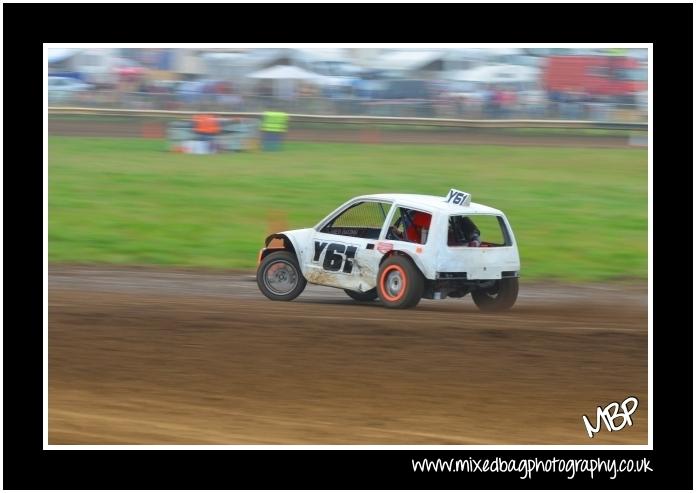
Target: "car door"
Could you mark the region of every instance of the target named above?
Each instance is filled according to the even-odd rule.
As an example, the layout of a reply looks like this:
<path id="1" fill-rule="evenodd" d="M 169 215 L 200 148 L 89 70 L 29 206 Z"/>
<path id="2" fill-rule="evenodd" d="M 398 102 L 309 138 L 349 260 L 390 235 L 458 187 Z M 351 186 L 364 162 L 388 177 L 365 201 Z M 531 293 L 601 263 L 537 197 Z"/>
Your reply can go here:
<path id="1" fill-rule="evenodd" d="M 312 283 L 359 291 L 368 291 L 376 286 L 376 279 L 381 255 L 375 247 L 382 233 L 392 205 L 388 202 L 364 200 L 349 205 L 324 223 L 319 230 L 314 233 L 309 255 L 305 267 L 305 277 Z"/>

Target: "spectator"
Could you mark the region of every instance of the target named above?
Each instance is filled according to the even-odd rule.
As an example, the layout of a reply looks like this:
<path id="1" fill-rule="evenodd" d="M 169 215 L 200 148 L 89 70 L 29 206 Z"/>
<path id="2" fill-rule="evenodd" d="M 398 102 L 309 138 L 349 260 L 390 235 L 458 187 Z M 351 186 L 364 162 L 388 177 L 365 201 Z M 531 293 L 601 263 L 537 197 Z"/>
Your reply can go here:
<path id="1" fill-rule="evenodd" d="M 494 116 L 497 112 L 497 93 L 496 89 L 492 86 L 488 86 L 484 91 L 483 100 L 484 116 Z"/>
<path id="2" fill-rule="evenodd" d="M 501 91 L 501 106 L 502 110 L 501 112 L 501 116 L 506 117 L 510 117 L 514 110 L 516 102 L 516 96 L 514 92 L 510 89 L 505 90 Z"/>
<path id="3" fill-rule="evenodd" d="M 206 147 L 206 153 L 215 151 L 214 141 L 216 136 L 220 133 L 220 124 L 218 120 L 214 115 L 208 114 L 198 114 L 193 117 L 194 123 L 194 130 L 198 138 L 198 140 L 204 142 Z"/>
<path id="4" fill-rule="evenodd" d="M 493 105 L 493 115 L 496 117 L 500 117 L 504 110 L 505 106 L 505 95 L 504 91 L 500 88 L 496 87 L 494 90 L 493 97 L 494 104 Z"/>
<path id="5" fill-rule="evenodd" d="M 262 132 L 262 149 L 265 151 L 275 151 L 281 149 L 284 137 L 287 130 L 288 115 L 283 112 L 268 111 L 263 114 L 263 119 L 261 128 Z"/>

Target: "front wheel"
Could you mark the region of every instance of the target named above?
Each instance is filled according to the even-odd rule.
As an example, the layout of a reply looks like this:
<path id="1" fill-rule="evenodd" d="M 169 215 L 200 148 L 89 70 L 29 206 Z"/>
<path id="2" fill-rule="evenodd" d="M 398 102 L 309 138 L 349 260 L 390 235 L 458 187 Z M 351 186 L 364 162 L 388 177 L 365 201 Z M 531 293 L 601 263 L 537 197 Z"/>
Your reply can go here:
<path id="1" fill-rule="evenodd" d="M 422 297 L 424 290 L 424 278 L 420 271 L 409 258 L 399 255 L 395 255 L 386 259 L 382 264 L 379 270 L 377 281 L 377 293 L 383 304 L 389 308 L 410 308 L 416 306 Z"/>
<path id="2" fill-rule="evenodd" d="M 295 256 L 287 251 L 280 251 L 268 254 L 262 261 L 257 271 L 257 284 L 262 293 L 269 299 L 279 301 L 289 301 L 294 299 L 302 293 L 306 286 L 307 282 L 301 272 L 299 265 Z"/>
<path id="3" fill-rule="evenodd" d="M 344 290 L 350 297 L 357 301 L 366 302 L 374 301 L 378 296 L 376 287 L 372 289 L 364 292 L 349 290 Z"/>
<path id="4" fill-rule="evenodd" d="M 508 310 L 515 304 L 518 294 L 519 285 L 518 278 L 505 278 L 495 282 L 493 286 L 489 288 L 480 289 L 472 291 L 471 295 L 474 302 L 481 311 L 492 312 L 498 312 Z"/>

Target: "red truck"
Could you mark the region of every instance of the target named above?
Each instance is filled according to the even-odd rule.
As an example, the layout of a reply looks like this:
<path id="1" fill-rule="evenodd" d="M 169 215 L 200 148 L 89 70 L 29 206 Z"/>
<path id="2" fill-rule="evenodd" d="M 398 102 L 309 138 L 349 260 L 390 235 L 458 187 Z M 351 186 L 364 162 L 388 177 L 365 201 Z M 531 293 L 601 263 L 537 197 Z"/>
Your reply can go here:
<path id="1" fill-rule="evenodd" d="M 543 76 L 543 85 L 545 90 L 558 93 L 573 92 L 583 92 L 592 96 L 607 96 L 617 98 L 632 98 L 638 93 L 647 90 L 647 71 L 637 59 L 621 56 L 552 56 L 547 58 Z"/>

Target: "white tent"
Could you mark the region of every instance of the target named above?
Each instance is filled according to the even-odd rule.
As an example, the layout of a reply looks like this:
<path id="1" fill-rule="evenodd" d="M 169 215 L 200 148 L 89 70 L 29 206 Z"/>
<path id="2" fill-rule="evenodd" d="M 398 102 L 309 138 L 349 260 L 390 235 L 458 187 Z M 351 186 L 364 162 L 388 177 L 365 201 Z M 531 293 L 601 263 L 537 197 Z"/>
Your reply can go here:
<path id="1" fill-rule="evenodd" d="M 341 61 L 348 62 L 349 60 L 347 56 L 345 48 L 329 48 L 325 47 L 319 48 L 311 47 L 313 48 L 302 49 L 296 50 L 300 56 L 309 60 L 318 60 Z"/>
<path id="2" fill-rule="evenodd" d="M 273 80 L 274 95 L 283 99 L 292 99 L 296 93 L 296 85 L 298 81 L 320 84 L 325 81 L 325 77 L 319 74 L 313 73 L 298 67 L 285 65 L 278 65 L 249 74 L 247 77 L 254 79 Z"/>
<path id="3" fill-rule="evenodd" d="M 287 80 L 319 81 L 324 77 L 320 75 L 303 69 L 298 67 L 285 65 L 279 65 L 261 70 L 248 75 L 248 77 L 258 79 Z"/>
<path id="4" fill-rule="evenodd" d="M 522 49 L 514 48 L 487 48 L 486 53 L 491 56 L 506 56 L 519 55 L 523 54 Z"/>
<path id="5" fill-rule="evenodd" d="M 445 56 L 445 52 L 441 50 L 427 50 L 423 51 L 415 50 L 406 50 L 402 51 L 395 51 L 387 52 L 371 62 L 372 68 L 391 70 L 396 70 L 411 71 L 418 70 Z"/>

